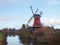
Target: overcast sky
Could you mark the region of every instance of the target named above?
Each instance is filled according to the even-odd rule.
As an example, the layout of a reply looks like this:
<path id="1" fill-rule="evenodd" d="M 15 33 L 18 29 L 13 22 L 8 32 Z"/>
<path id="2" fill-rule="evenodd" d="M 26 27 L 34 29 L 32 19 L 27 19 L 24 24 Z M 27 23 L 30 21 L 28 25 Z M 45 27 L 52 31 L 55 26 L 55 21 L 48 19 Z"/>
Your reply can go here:
<path id="1" fill-rule="evenodd" d="M 30 5 L 32 5 L 34 12 L 38 7 L 39 11 L 38 12 L 42 11 L 43 13 L 41 18 L 41 22 L 45 25 L 53 26 L 57 28 L 60 27 L 60 0 L 0 0 L 0 29 L 5 28 L 17 28 L 17 29 L 21 27 L 22 24 L 27 24 L 28 21 L 32 15 L 31 8 L 30 10 Z M 32 24 L 32 20 L 31 22 L 30 26 Z"/>

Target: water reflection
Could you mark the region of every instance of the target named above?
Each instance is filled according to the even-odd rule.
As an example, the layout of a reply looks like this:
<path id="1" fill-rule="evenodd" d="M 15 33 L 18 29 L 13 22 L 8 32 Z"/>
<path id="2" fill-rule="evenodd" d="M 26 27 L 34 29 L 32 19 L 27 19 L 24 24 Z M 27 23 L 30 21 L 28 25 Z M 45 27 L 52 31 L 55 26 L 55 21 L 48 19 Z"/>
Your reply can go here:
<path id="1" fill-rule="evenodd" d="M 42 42 L 37 40 L 38 39 L 34 39 L 21 37 L 19 39 L 22 41 L 19 41 L 25 45 L 50 45 L 46 42 Z"/>
<path id="2" fill-rule="evenodd" d="M 7 36 L 7 45 L 48 45 L 48 43 L 46 42 L 40 42 L 35 39 L 25 38 L 20 36 L 14 35 L 16 36 L 9 35 L 11 36 Z"/>
<path id="3" fill-rule="evenodd" d="M 15 35 L 17 36 L 8 36 L 7 39 L 7 43 L 8 41 L 7 45 L 23 45 L 23 44 L 19 42 L 19 36 Z"/>
<path id="4" fill-rule="evenodd" d="M 33 45 L 32 40 L 27 38 L 21 37 L 19 37 L 20 43 L 23 43 L 25 45 Z"/>

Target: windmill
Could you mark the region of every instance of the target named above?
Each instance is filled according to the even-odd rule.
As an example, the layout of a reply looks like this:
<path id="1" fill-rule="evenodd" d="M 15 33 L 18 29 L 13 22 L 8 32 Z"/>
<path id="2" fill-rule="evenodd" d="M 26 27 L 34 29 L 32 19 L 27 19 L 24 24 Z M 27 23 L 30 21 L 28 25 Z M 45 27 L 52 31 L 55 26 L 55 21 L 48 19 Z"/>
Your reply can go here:
<path id="1" fill-rule="evenodd" d="M 30 6 L 33 16 L 29 19 L 28 24 L 32 19 L 33 17 L 34 21 L 34 22 L 32 27 L 37 28 L 43 27 L 42 26 L 40 18 L 42 13 L 41 11 L 40 14 L 37 14 L 38 10 L 37 8 L 35 12 L 33 12 L 32 6 Z"/>

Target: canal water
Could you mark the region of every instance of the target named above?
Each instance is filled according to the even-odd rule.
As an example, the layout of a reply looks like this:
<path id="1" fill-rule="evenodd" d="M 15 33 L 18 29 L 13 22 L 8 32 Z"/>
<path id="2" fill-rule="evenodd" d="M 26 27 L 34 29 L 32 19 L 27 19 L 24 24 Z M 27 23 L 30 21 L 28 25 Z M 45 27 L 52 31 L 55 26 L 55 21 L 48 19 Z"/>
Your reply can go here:
<path id="1" fill-rule="evenodd" d="M 24 45 L 20 42 L 19 37 L 20 36 L 15 35 L 17 36 L 7 36 L 7 45 Z"/>
<path id="2" fill-rule="evenodd" d="M 34 39 L 34 40 L 29 39 L 17 36 L 17 35 L 13 36 L 7 36 L 6 41 L 7 41 L 7 45 L 48 45 L 48 43 L 44 42 L 38 42 L 38 41 Z"/>
<path id="3" fill-rule="evenodd" d="M 30 41 L 30 40 L 23 38 L 20 37 L 16 35 L 14 36 L 7 36 L 7 45 L 33 45 Z"/>

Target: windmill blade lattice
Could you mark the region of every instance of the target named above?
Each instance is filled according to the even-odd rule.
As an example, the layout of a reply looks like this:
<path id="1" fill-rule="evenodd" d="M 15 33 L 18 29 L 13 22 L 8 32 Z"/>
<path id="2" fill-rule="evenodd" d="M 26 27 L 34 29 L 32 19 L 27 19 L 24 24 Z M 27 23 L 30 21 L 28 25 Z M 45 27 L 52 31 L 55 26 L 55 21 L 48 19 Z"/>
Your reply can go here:
<path id="1" fill-rule="evenodd" d="M 33 15 L 34 13 L 32 7 L 33 6 L 30 6 L 32 13 Z"/>
<path id="2" fill-rule="evenodd" d="M 28 23 L 32 20 L 33 16 L 29 19 Z"/>
<path id="3" fill-rule="evenodd" d="M 38 8 L 35 12 L 35 15 L 38 11 Z"/>

